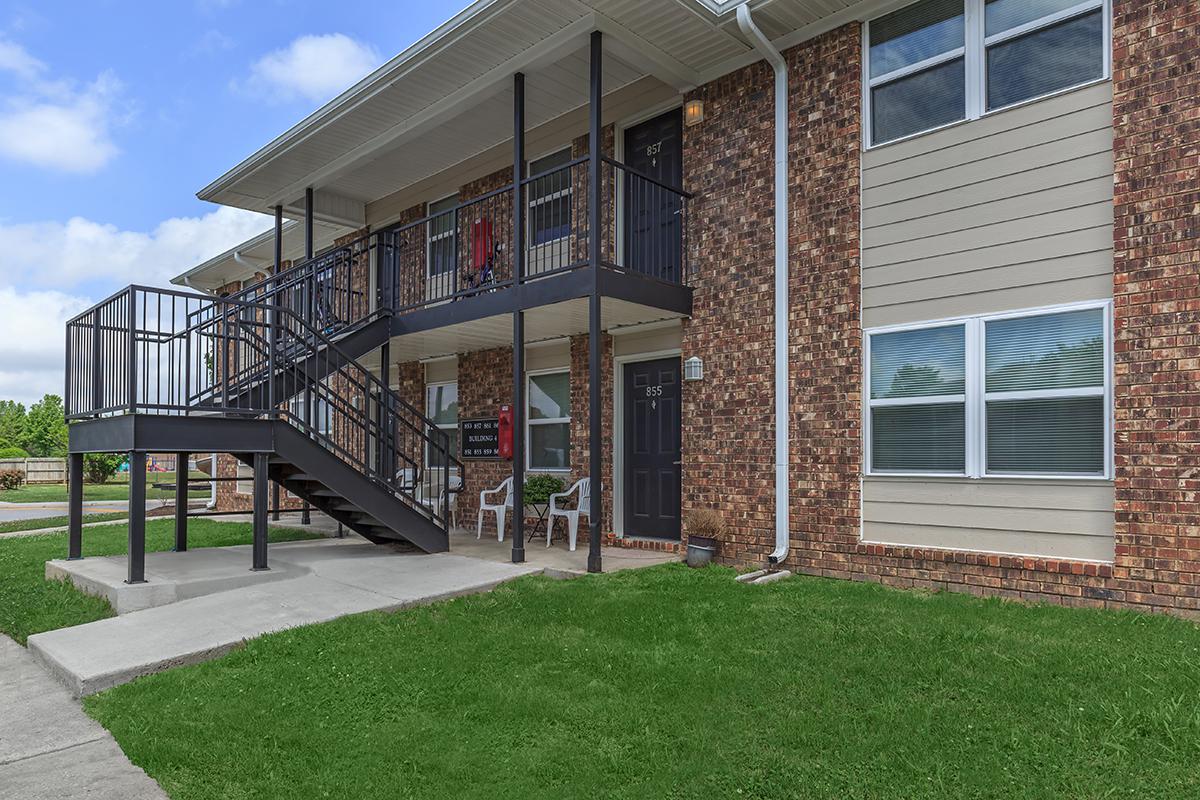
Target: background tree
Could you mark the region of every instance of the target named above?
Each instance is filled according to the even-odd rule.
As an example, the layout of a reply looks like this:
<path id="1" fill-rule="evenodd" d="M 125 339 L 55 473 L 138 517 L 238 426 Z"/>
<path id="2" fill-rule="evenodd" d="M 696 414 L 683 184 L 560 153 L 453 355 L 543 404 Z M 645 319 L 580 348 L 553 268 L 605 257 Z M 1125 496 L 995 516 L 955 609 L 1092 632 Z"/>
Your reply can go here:
<path id="1" fill-rule="evenodd" d="M 89 453 L 84 456 L 84 476 L 85 482 L 95 484 L 102 484 L 111 479 L 125 462 L 127 457 L 121 454 L 97 453 Z"/>
<path id="2" fill-rule="evenodd" d="M 63 402 L 59 396 L 47 393 L 42 400 L 30 407 L 25 419 L 25 435 L 20 445 L 34 457 L 60 457 L 66 454 L 68 437 Z"/>
<path id="3" fill-rule="evenodd" d="M 0 400 L 0 448 L 6 448 L 21 447 L 25 437 L 26 421 L 26 410 L 23 405 L 11 400 Z"/>

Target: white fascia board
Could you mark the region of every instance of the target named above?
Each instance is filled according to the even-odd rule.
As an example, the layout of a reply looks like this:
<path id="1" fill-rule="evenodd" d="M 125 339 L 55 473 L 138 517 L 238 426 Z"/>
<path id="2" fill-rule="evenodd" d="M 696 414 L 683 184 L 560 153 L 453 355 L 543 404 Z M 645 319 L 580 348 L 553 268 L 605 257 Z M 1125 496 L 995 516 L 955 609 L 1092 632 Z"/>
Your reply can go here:
<path id="1" fill-rule="evenodd" d="M 477 104 L 510 88 L 514 73 L 553 62 L 584 45 L 591 32 L 597 29 L 596 14 L 587 14 L 543 41 L 539 45 L 516 55 L 414 115 L 340 156 L 304 178 L 287 186 L 265 201 L 268 206 L 286 202 L 300 194 L 309 186 L 316 186 L 372 157 L 381 149 L 406 136 L 416 135 L 436 127 L 447 118 L 461 114 L 463 108 Z"/>
<path id="2" fill-rule="evenodd" d="M 476 0 L 472 4 L 350 88 L 333 99 L 196 193 L 200 199 L 211 199 L 240 179 L 252 173 L 260 167 L 328 122 L 344 116 L 371 99 L 435 53 L 451 45 L 465 34 L 485 23 L 520 0 Z"/>

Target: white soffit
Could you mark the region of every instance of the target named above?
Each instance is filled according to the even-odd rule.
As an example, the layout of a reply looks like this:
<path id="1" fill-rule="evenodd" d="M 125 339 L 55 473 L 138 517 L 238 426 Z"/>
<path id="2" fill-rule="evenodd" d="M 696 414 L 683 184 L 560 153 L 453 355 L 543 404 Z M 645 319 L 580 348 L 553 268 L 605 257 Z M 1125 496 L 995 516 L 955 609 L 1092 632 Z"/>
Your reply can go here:
<path id="1" fill-rule="evenodd" d="M 608 94 L 649 75 L 680 93 L 759 59 L 742 37 L 732 12 L 743 0 L 478 0 L 451 20 L 270 143 L 199 193 L 201 199 L 264 212 L 277 203 L 296 210 L 308 185 L 337 198 L 338 211 L 320 217 L 343 224 L 358 224 L 363 206 L 512 138 L 511 76 L 519 70 L 527 75 L 527 129 L 586 105 L 588 86 L 587 42 L 593 30 L 605 33 L 605 89 Z M 759 26 L 776 42 L 785 45 L 908 0 L 750 0 Z"/>

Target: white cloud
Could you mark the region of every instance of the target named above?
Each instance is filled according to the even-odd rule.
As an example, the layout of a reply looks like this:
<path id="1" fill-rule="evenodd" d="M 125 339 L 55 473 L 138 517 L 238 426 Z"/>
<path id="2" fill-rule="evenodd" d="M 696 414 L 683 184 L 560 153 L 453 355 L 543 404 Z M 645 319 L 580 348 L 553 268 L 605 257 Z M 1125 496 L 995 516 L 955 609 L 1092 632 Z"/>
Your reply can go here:
<path id="1" fill-rule="evenodd" d="M 120 152 L 111 137 L 111 129 L 122 122 L 119 108 L 122 85 L 112 73 L 103 73 L 95 80 L 81 87 L 69 80 L 50 80 L 46 78 L 47 66 L 18 45 L 6 40 L 0 40 L 0 70 L 16 77 L 14 90 L 0 98 L 0 157 L 48 169 L 72 173 L 94 173 L 110 162 Z"/>
<path id="2" fill-rule="evenodd" d="M 243 210 L 223 207 L 199 217 L 172 218 L 161 223 L 151 232 L 127 231 L 79 217 L 66 221 L 0 225 L 0 280 L 24 276 L 24 282 L 39 286 L 62 288 L 97 282 L 112 283 L 114 288 L 131 283 L 163 285 L 172 277 L 268 228 L 271 224 L 266 216 Z"/>
<path id="3" fill-rule="evenodd" d="M 6 40 L 0 39 L 0 71 L 10 72 L 25 80 L 32 80 L 45 70 L 45 65 L 40 61 L 32 56 L 20 46 L 15 43 Z"/>
<path id="4" fill-rule="evenodd" d="M 32 403 L 48 392 L 62 394 L 64 355 L 63 348 L 65 321 L 126 284 L 166 285 L 170 278 L 270 227 L 266 216 L 232 208 L 221 208 L 204 216 L 167 219 L 150 232 L 127 231 L 81 218 L 60 222 L 0 225 L 0 398 Z"/>
<path id="5" fill-rule="evenodd" d="M 378 53 L 372 46 L 356 41 L 342 33 L 322 35 L 308 35 L 297 38 L 286 47 L 267 54 L 252 65 L 249 78 L 234 87 L 269 99 L 290 100 L 298 97 L 314 101 L 327 100 L 359 81 L 382 62 Z"/>
<path id="6" fill-rule="evenodd" d="M 90 300 L 56 291 L 41 291 L 23 292 L 11 287 L 0 287 L 0 398 L 17 400 L 28 405 L 38 400 L 46 393 L 63 394 L 64 334 L 66 321 L 91 305 Z"/>
<path id="7" fill-rule="evenodd" d="M 6 110 L 0 112 L 0 154 L 12 160 L 44 168 L 73 173 L 93 173 L 104 167 L 120 151 L 110 138 L 113 99 L 120 91 L 120 83 L 106 73 L 79 93 L 68 93 L 56 100 L 24 98 L 9 99 Z"/>

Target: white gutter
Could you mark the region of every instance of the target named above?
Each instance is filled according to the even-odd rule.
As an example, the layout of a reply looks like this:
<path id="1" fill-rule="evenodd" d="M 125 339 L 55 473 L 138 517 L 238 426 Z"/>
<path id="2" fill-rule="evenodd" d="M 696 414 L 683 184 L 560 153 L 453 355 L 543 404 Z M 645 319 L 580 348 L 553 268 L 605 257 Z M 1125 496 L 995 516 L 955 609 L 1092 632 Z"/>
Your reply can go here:
<path id="1" fill-rule="evenodd" d="M 769 563 L 778 564 L 785 560 L 789 551 L 790 505 L 789 460 L 789 422 L 790 392 L 788 354 L 789 258 L 788 235 L 789 206 L 788 201 L 788 82 L 786 62 L 780 53 L 755 24 L 748 3 L 737 7 L 737 21 L 742 32 L 774 70 L 775 89 L 774 146 L 775 240 L 774 299 L 775 461 L 775 548 L 768 558 Z"/>

